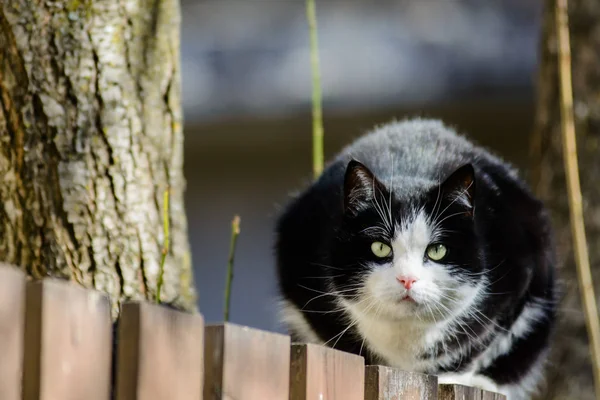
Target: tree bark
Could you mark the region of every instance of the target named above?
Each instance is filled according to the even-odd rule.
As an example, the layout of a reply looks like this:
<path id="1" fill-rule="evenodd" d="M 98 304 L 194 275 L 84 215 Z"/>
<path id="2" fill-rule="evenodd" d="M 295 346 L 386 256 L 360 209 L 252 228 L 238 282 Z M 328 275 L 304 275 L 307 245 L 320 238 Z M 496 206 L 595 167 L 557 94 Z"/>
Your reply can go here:
<path id="1" fill-rule="evenodd" d="M 108 293 L 113 301 L 114 317 L 122 300 L 155 299 L 163 239 L 163 191 L 170 189 L 170 233 L 172 246 L 166 260 L 161 300 L 192 310 L 195 303 L 184 203 L 183 148 L 179 52 L 180 8 L 177 0 L 5 0 L 0 3 L 0 260 L 20 265 L 33 279 L 48 276 L 64 278 Z"/>
<path id="2" fill-rule="evenodd" d="M 558 328 L 554 339 L 548 371 L 546 388 L 540 399 L 594 399 L 593 380 L 585 319 L 582 309 L 573 254 L 565 176 L 563 167 L 558 84 L 558 55 L 554 9 L 556 0 L 546 0 L 541 47 L 541 63 L 538 85 L 538 100 L 535 131 L 532 142 L 533 179 L 537 192 L 551 210 L 557 235 L 559 258 L 559 273 L 562 289 Z M 600 2 L 596 0 L 569 0 L 569 19 L 571 43 L 575 121 L 576 125 L 581 185 L 583 194 L 585 220 L 596 298 L 600 293 L 600 187 L 599 183 L 600 173 Z"/>

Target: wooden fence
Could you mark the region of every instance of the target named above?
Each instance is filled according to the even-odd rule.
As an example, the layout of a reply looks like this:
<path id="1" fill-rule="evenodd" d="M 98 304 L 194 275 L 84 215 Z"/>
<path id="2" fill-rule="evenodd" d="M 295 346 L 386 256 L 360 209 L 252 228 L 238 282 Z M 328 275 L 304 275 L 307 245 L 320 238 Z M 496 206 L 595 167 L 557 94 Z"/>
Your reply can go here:
<path id="1" fill-rule="evenodd" d="M 128 303 L 123 306 L 114 343 L 109 301 L 103 294 L 85 289 L 68 282 L 51 279 L 27 282 L 25 275 L 18 269 L 0 265 L 0 400 L 7 400 L 151 400 L 373 400 L 428 399 L 501 400 L 504 396 L 458 385 L 438 385 L 436 377 L 402 371 L 380 366 L 365 366 L 363 357 L 311 344 L 292 344 L 288 336 L 231 324 L 205 325 L 201 315 L 185 313 L 147 303 Z M 114 347 L 116 359 L 114 374 L 112 359 Z"/>

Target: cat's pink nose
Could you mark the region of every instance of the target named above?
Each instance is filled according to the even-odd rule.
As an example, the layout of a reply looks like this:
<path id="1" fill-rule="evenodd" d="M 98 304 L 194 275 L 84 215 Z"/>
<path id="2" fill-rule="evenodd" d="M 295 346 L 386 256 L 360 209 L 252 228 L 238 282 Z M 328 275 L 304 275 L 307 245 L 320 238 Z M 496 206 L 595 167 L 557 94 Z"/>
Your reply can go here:
<path id="1" fill-rule="evenodd" d="M 411 287 L 417 282 L 418 279 L 408 276 L 399 276 L 395 279 L 399 280 L 397 281 L 402 284 L 407 290 L 412 288 Z"/>

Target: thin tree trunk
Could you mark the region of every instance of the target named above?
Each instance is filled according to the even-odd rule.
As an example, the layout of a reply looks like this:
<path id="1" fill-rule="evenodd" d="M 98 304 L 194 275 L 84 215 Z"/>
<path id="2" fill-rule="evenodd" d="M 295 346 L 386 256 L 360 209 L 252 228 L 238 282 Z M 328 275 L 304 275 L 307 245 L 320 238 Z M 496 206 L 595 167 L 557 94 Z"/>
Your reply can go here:
<path id="1" fill-rule="evenodd" d="M 0 4 L 0 260 L 20 265 L 33 278 L 50 276 L 66 278 L 108 293 L 114 301 L 115 317 L 121 300 L 155 299 L 163 235 L 162 213 L 163 193 L 170 187 L 171 251 L 166 261 L 162 300 L 191 309 L 195 304 L 183 196 L 184 187 L 182 119 L 180 101 L 179 31 L 180 13 L 178 0 L 2 0 Z"/>
<path id="2" fill-rule="evenodd" d="M 562 281 L 563 294 L 558 328 L 553 345 L 547 379 L 547 387 L 540 399 L 594 399 L 593 377 L 584 315 L 582 311 L 573 254 L 568 203 L 562 157 L 557 62 L 557 46 L 554 11 L 555 0 L 546 0 L 542 41 L 542 55 L 538 86 L 538 105 L 532 145 L 533 178 L 538 193 L 552 211 L 559 249 L 559 277 Z M 600 177 L 600 2 L 596 0 L 569 0 L 569 13 L 575 117 L 586 229 L 596 294 L 600 293 Z"/>

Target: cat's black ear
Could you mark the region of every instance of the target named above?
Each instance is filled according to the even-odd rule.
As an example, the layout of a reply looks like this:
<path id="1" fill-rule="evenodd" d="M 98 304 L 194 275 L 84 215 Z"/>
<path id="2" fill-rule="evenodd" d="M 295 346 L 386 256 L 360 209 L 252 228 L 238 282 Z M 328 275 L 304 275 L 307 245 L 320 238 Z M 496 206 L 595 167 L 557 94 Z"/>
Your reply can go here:
<path id="1" fill-rule="evenodd" d="M 441 185 L 441 191 L 444 196 L 451 201 L 456 202 L 457 204 L 465 206 L 471 210 L 473 210 L 475 194 L 475 172 L 473 167 L 470 163 L 462 166 L 452 173 Z"/>
<path id="2" fill-rule="evenodd" d="M 351 160 L 348 164 L 345 172 L 344 189 L 344 208 L 346 212 L 354 213 L 369 206 L 372 201 L 378 193 L 381 195 L 386 191 L 384 186 L 365 165 L 355 160 Z"/>

